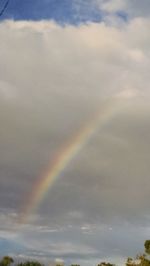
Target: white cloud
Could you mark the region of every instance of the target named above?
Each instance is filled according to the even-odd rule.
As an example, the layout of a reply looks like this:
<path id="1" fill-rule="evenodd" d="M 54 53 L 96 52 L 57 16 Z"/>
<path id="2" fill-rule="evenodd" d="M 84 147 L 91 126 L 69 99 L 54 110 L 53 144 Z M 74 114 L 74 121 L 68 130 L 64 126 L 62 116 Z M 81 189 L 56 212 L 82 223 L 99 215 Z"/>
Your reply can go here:
<path id="1" fill-rule="evenodd" d="M 126 8 L 127 2 L 123 0 L 109 0 L 107 1 L 103 1 L 101 7 L 103 10 L 110 12 L 115 12 L 121 10 L 125 10 Z"/>
<path id="2" fill-rule="evenodd" d="M 119 27 L 121 23 L 122 25 L 122 21 L 131 20 L 134 18 L 141 18 L 149 17 L 150 4 L 149 0 L 142 0 L 144 1 L 138 0 L 92 0 L 92 4 L 93 8 L 101 10 L 100 11 L 100 13 L 102 17 L 102 20 L 107 21 L 109 24 L 114 23 L 112 24 L 116 23 Z M 82 6 L 83 2 L 83 0 L 78 0 L 78 5 Z M 120 16 L 119 14 L 120 11 Z M 120 18 L 119 20 L 117 19 Z"/>

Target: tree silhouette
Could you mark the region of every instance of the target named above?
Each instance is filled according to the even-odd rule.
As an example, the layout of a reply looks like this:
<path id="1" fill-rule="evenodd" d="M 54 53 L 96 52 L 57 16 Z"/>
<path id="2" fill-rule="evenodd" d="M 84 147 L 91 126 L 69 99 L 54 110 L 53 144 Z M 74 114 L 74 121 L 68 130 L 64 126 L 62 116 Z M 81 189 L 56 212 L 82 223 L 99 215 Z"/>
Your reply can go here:
<path id="1" fill-rule="evenodd" d="M 144 244 L 145 250 L 146 253 L 149 254 L 150 254 L 150 240 L 146 240 Z"/>
<path id="2" fill-rule="evenodd" d="M 115 266 L 115 265 L 108 262 L 101 262 L 101 263 L 96 266 Z"/>
<path id="3" fill-rule="evenodd" d="M 16 265 L 19 266 L 44 266 L 44 265 L 37 261 L 28 261 L 24 262 L 22 264 L 22 262 Z"/>
<path id="4" fill-rule="evenodd" d="M 2 260 L 0 262 L 0 266 L 10 266 L 10 264 L 14 262 L 13 258 L 8 256 L 4 256 Z"/>

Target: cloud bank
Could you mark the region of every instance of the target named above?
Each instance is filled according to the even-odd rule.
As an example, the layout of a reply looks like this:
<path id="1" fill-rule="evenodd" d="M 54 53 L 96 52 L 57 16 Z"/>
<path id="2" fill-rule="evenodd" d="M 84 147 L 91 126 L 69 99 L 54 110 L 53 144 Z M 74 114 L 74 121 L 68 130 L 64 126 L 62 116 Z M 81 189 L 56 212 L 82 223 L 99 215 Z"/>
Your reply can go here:
<path id="1" fill-rule="evenodd" d="M 63 27 L 51 21 L 31 22 L 22 21 L 16 22 L 10 20 L 0 23 L 1 48 L 0 53 L 0 120 L 1 124 L 0 145 L 1 149 L 0 168 L 0 203 L 1 213 L 0 242 L 3 247 L 5 241 L 9 253 L 12 247 L 15 254 L 21 256 L 24 249 L 26 256 L 57 259 L 63 259 L 69 262 L 76 259 L 88 264 L 86 259 L 91 259 L 91 263 L 104 258 L 120 260 L 129 255 L 133 255 L 140 250 L 149 233 L 149 195 L 150 191 L 149 176 L 149 130 L 150 126 L 149 119 L 150 110 L 149 105 L 149 72 L 150 68 L 149 51 L 150 36 L 149 32 L 150 22 L 149 18 L 136 18 L 119 28 L 103 23 L 92 23 L 75 27 L 70 25 Z M 61 147 L 77 133 L 91 118 L 96 109 L 102 107 L 114 97 L 122 102 L 122 106 L 116 116 L 94 135 L 86 146 L 65 170 L 41 203 L 36 213 L 32 215 L 27 223 L 20 228 L 16 221 L 37 179 L 44 174 L 46 170 Z M 105 9 L 116 9 L 112 3 L 112 7 L 105 5 Z M 138 239 L 134 239 L 135 234 Z"/>

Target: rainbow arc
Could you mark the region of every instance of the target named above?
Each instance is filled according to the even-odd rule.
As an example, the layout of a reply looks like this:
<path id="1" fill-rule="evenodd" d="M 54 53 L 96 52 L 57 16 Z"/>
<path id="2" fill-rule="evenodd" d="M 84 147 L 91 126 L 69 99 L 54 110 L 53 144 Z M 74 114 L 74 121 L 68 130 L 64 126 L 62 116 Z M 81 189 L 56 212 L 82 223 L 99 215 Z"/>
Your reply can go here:
<path id="1" fill-rule="evenodd" d="M 28 200 L 24 206 L 21 213 L 19 221 L 21 224 L 26 223 L 31 214 L 35 212 L 40 204 L 43 200 L 50 189 L 53 185 L 56 180 L 61 177 L 63 172 L 69 164 L 79 153 L 82 148 L 88 143 L 90 139 L 96 131 L 101 129 L 120 109 L 121 103 L 115 100 L 112 100 L 108 103 L 103 105 L 103 109 L 101 106 L 99 109 L 93 116 L 91 120 L 72 138 L 70 142 L 66 144 L 64 149 L 59 152 L 57 157 L 50 166 L 46 174 L 38 179 L 38 181 L 34 185 L 31 193 Z"/>

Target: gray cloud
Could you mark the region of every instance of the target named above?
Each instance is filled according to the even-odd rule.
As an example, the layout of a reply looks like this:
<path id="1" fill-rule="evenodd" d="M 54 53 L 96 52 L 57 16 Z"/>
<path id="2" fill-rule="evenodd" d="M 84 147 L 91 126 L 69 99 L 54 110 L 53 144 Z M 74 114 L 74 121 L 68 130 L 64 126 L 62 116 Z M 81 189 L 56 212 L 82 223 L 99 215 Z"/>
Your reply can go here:
<path id="1" fill-rule="evenodd" d="M 149 29 L 150 23 L 149 19 L 136 18 L 121 28 L 117 28 L 100 23 L 75 27 L 71 26 L 61 27 L 52 22 L 47 21 L 35 22 L 20 22 L 6 21 L 0 24 L 1 47 L 0 52 L 0 120 L 1 124 L 0 145 L 1 154 L 0 167 L 0 205 L 1 209 L 0 224 L 0 244 L 5 240 L 16 243 L 13 250 L 21 257 L 24 249 L 25 256 L 56 259 L 60 258 L 69 262 L 73 260 L 79 260 L 86 264 L 88 258 L 93 261 L 106 258 L 119 261 L 128 255 L 138 252 L 149 233 L 149 157 L 149 116 L 150 112 L 149 103 L 149 71 L 150 67 L 149 54 L 149 46 L 150 38 Z M 52 163 L 53 158 L 64 145 L 82 128 L 88 123 L 97 108 L 105 108 L 112 98 L 122 103 L 117 112 L 104 126 L 98 129 L 87 144 L 71 162 L 48 193 L 36 212 L 32 214 L 27 223 L 21 226 L 17 224 L 17 218 L 22 210 L 23 203 L 28 197 L 35 183 Z M 134 235 L 139 236 L 135 243 Z"/>

